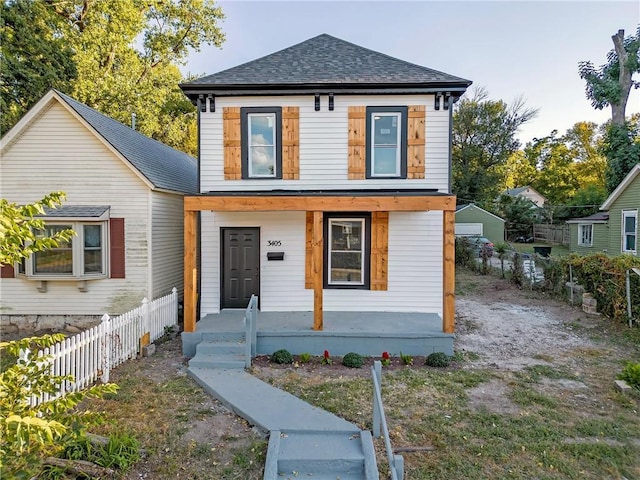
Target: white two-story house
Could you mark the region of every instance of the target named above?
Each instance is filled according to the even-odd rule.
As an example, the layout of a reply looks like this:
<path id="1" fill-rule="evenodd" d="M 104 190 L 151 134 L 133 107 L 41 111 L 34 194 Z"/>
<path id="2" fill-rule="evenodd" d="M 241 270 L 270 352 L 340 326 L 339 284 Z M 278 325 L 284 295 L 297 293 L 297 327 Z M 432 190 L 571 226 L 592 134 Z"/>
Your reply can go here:
<path id="1" fill-rule="evenodd" d="M 402 312 L 426 312 L 441 316 L 443 333 L 454 332 L 454 232 L 455 198 L 450 192 L 450 134 L 453 104 L 472 83 L 468 80 L 413 64 L 324 34 L 258 59 L 181 85 L 182 90 L 199 108 L 199 194 L 185 197 L 185 332 L 195 332 L 199 301 L 198 319 L 225 309 L 245 308 L 252 294 L 259 295 L 261 312 L 313 312 L 313 330 L 323 330 L 323 312 L 397 312 L 393 322 L 402 322 Z"/>

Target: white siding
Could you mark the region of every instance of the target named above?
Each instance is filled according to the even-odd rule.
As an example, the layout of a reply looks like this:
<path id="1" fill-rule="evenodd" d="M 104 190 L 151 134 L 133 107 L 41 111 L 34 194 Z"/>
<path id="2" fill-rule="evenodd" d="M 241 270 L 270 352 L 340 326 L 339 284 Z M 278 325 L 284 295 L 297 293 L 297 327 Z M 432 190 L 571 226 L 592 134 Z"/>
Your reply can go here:
<path id="1" fill-rule="evenodd" d="M 314 96 L 278 97 L 216 97 L 216 112 L 202 112 L 201 117 L 201 191 L 224 190 L 305 189 L 326 189 L 329 184 L 333 189 L 384 188 L 412 187 L 417 188 L 434 188 L 446 193 L 448 186 L 448 164 L 449 112 L 444 110 L 434 111 L 433 95 L 379 96 L 337 96 L 335 98 L 335 111 L 329 111 L 326 102 L 326 96 L 322 96 L 322 107 L 320 111 L 314 111 Z M 391 106 L 424 104 L 426 108 L 425 135 L 426 141 L 426 174 L 424 180 L 392 180 L 386 179 L 348 180 L 348 106 Z M 224 180 L 223 131 L 222 113 L 225 106 L 245 107 L 254 106 L 300 106 L 299 129 L 300 180 Z"/>
<path id="2" fill-rule="evenodd" d="M 218 312 L 220 305 L 220 227 L 260 227 L 260 287 L 260 302 L 262 311 L 313 311 L 313 291 L 304 288 L 305 258 L 305 212 L 223 213 L 202 212 L 202 266 L 201 315 Z M 432 312 L 442 314 L 442 212 L 414 213 L 401 213 L 391 212 L 390 217 L 389 232 L 389 278 L 387 291 L 348 290 L 324 289 L 324 308 L 328 311 L 365 311 Z M 267 251 L 285 251 L 284 261 L 267 261 Z M 268 240 L 281 240 L 281 247 L 267 247 Z"/>
<path id="3" fill-rule="evenodd" d="M 93 315 L 121 313 L 138 304 L 142 298 L 149 295 L 147 276 L 148 258 L 147 252 L 149 199 L 147 185 L 116 157 L 89 131 L 59 103 L 55 103 L 31 124 L 7 151 L 2 152 L 0 178 L 0 195 L 12 202 L 25 203 L 39 200 L 48 192 L 60 190 L 67 193 L 66 205 L 111 205 L 110 217 L 125 218 L 126 246 L 126 278 L 92 280 L 88 282 L 88 293 L 80 292 L 75 281 L 48 281 L 48 292 L 40 293 L 37 289 L 38 282 L 22 278 L 0 279 L 0 306 L 2 313 L 11 314 Z"/>
<path id="4" fill-rule="evenodd" d="M 152 260 L 151 264 L 153 299 L 170 293 L 173 287 L 177 288 L 181 297 L 183 290 L 183 245 L 184 241 L 183 230 L 184 220 L 183 195 L 156 192 L 152 192 L 152 244 L 151 248 L 152 254 Z"/>

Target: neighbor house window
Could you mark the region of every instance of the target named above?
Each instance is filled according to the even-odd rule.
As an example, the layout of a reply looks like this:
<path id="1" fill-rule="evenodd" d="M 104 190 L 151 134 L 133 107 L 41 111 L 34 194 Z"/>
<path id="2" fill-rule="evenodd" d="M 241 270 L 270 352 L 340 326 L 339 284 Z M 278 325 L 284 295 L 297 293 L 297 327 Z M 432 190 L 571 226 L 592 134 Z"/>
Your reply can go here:
<path id="1" fill-rule="evenodd" d="M 404 107 L 367 107 L 366 111 L 367 137 L 367 155 L 366 178 L 407 178 L 407 106 Z"/>
<path id="2" fill-rule="evenodd" d="M 241 109 L 242 147 L 242 179 L 282 179 L 282 148 L 281 137 L 282 109 L 278 107 L 249 107 Z"/>
<path id="3" fill-rule="evenodd" d="M 637 254 L 637 224 L 638 210 L 627 210 L 629 211 L 622 210 L 622 253 L 630 253 Z"/>
<path id="4" fill-rule="evenodd" d="M 325 237 L 326 241 L 325 256 L 326 271 L 325 284 L 328 288 L 369 288 L 369 267 L 370 217 L 357 215 L 333 216 L 327 218 L 325 222 Z"/>
<path id="5" fill-rule="evenodd" d="M 578 244 L 581 246 L 592 246 L 593 242 L 593 224 L 584 224 L 578 226 L 579 232 L 578 236 L 579 238 Z"/>
<path id="6" fill-rule="evenodd" d="M 36 277 L 61 278 L 67 277 L 74 278 L 81 278 L 100 277 L 106 275 L 107 255 L 107 222 L 86 223 L 82 222 L 70 222 L 62 224 L 47 224 L 44 230 L 36 232 L 36 237 L 51 236 L 63 230 L 70 229 L 77 233 L 69 242 L 59 242 L 57 247 L 34 253 L 31 257 L 25 259 L 18 268 L 18 273 Z"/>

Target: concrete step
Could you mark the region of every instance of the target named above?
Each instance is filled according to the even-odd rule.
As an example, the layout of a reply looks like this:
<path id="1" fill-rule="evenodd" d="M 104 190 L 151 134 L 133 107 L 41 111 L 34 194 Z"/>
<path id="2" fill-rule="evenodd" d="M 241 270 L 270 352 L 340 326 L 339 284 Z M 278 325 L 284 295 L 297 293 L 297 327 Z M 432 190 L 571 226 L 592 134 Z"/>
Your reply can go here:
<path id="1" fill-rule="evenodd" d="M 323 432 L 299 431 L 291 432 L 271 431 L 265 469 L 264 480 L 270 480 L 288 478 L 302 478 L 311 476 L 315 479 L 332 479 L 375 480 L 379 479 L 371 435 L 368 431 L 355 432 L 351 431 L 327 431 Z"/>
<path id="2" fill-rule="evenodd" d="M 245 330 L 237 330 L 239 331 L 215 332 L 202 332 L 201 337 L 201 342 L 240 342 L 240 341 L 244 342 L 245 336 Z"/>
<path id="3" fill-rule="evenodd" d="M 245 358 L 244 354 L 205 354 L 197 353 L 196 356 L 189 360 L 189 367 L 192 368 L 219 369 L 245 369 Z"/>
<path id="4" fill-rule="evenodd" d="M 220 341 L 214 342 L 212 341 L 200 342 L 196 347 L 196 355 L 200 354 L 209 355 L 244 355 L 245 351 L 245 345 L 244 341 Z"/>

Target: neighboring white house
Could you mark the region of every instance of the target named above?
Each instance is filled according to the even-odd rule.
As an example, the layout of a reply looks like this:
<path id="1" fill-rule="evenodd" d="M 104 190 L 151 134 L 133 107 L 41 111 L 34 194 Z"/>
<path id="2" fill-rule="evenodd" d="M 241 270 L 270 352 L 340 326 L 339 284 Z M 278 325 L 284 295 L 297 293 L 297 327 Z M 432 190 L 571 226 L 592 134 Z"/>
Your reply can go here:
<path id="1" fill-rule="evenodd" d="M 543 207 L 546 201 L 545 197 L 530 186 L 521 187 L 510 189 L 505 190 L 503 194 L 514 197 L 522 197 L 528 199 L 532 202 L 537 206 L 541 208 Z"/>
<path id="2" fill-rule="evenodd" d="M 183 238 L 183 195 L 197 191 L 197 167 L 195 159 L 147 137 L 55 90 L 50 90 L 0 141 L 0 195 L 8 201 L 23 204 L 38 200 L 51 191 L 64 191 L 67 196 L 62 207 L 48 211 L 44 219 L 48 230 L 70 227 L 78 233 L 71 242 L 51 251 L 36 254 L 19 264 L 3 266 L 0 284 L 0 304 L 3 331 L 19 328 L 60 328 L 70 324 L 82 326 L 97 319 L 105 313 L 119 314 L 139 304 L 144 297 L 151 299 L 168 293 L 176 286 L 182 294 Z"/>
<path id="3" fill-rule="evenodd" d="M 327 35 L 322 35 L 248 63 L 180 85 L 184 92 L 200 109 L 200 195 L 185 197 L 185 331 L 189 331 L 195 318 L 196 221 L 200 212 L 200 317 L 228 308 L 246 307 L 251 294 L 259 294 L 261 311 L 314 311 L 314 329 L 322 328 L 322 311 L 432 312 L 443 316 L 443 331 L 454 332 L 454 225 L 455 197 L 450 192 L 450 129 L 452 105 L 472 82 L 397 59 Z"/>

